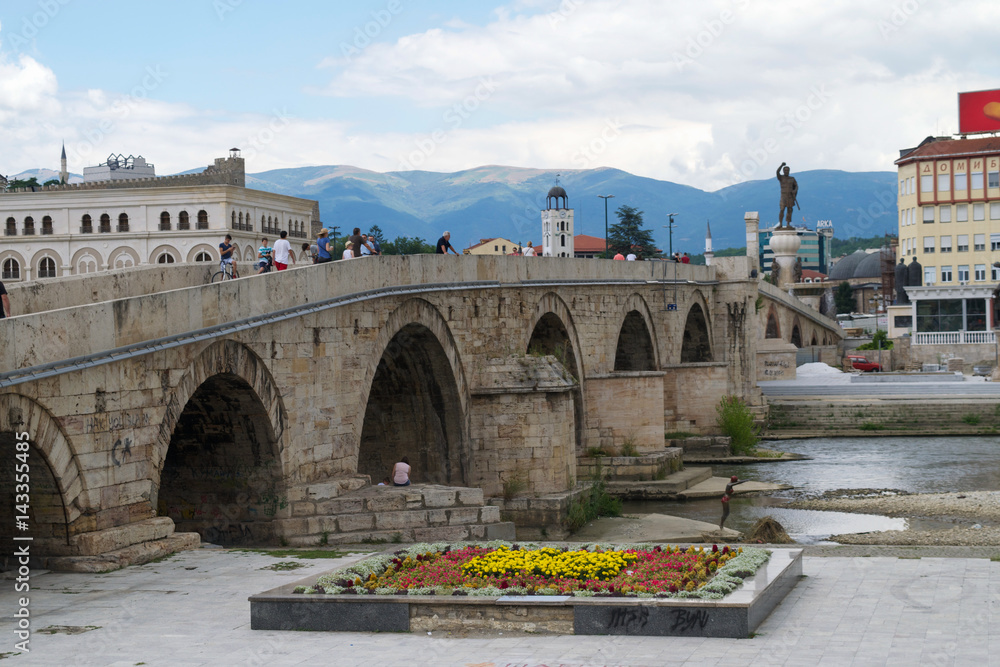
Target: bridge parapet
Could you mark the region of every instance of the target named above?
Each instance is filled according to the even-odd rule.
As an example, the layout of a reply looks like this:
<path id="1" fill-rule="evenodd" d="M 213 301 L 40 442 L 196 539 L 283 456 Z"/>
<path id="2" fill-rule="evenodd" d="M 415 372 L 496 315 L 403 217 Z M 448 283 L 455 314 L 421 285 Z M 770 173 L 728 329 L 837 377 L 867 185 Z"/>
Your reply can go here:
<path id="1" fill-rule="evenodd" d="M 336 299 L 359 299 L 369 293 L 426 287 L 438 290 L 473 288 L 489 283 L 496 285 L 614 282 L 640 284 L 663 280 L 664 262 L 579 261 L 554 258 L 529 259 L 506 257 L 420 255 L 416 256 L 391 256 L 311 266 L 216 284 L 198 285 L 20 316 L 5 320 L 0 328 L 0 369 L 22 369 L 117 350 L 159 339 L 183 335 L 234 322 L 249 329 L 253 318 L 273 317 L 279 312 L 331 302 Z M 678 265 L 677 282 L 711 282 L 715 276 L 713 267 Z M 190 269 L 182 269 L 181 281 L 191 279 Z M 143 291 L 149 288 L 148 279 L 135 283 Z M 113 274 L 105 277 L 110 282 L 117 278 Z M 155 281 L 156 272 L 146 276 Z M 673 281 L 673 270 L 666 280 Z"/>

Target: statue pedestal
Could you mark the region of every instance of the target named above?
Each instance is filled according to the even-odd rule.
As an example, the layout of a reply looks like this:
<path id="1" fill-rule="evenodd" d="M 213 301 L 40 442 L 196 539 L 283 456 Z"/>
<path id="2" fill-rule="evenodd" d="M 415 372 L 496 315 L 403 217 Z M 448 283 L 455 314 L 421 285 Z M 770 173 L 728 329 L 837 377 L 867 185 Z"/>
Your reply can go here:
<path id="1" fill-rule="evenodd" d="M 773 256 L 773 261 L 779 265 L 780 273 L 777 288 L 787 290 L 790 285 L 794 284 L 794 269 L 799 248 L 801 244 L 801 240 L 796 230 L 792 229 L 778 229 L 772 233 L 769 243 Z"/>

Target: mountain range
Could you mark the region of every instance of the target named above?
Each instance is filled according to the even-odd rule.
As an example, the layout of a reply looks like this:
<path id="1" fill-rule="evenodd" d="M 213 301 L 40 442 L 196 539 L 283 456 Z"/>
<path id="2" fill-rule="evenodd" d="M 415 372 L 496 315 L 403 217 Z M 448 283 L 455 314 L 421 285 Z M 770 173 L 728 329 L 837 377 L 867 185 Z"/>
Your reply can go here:
<path id="1" fill-rule="evenodd" d="M 432 243 L 446 230 L 452 231 L 452 242 L 459 250 L 486 238 L 503 237 L 518 243 L 541 242 L 540 210 L 546 208 L 546 194 L 557 181 L 568 193 L 569 207 L 575 210 L 575 233 L 603 237 L 605 217 L 604 203 L 597 195 L 615 195 L 608 202 L 608 224 L 615 224 L 617 207 L 627 204 L 643 212 L 646 227 L 665 251 L 671 243 L 665 226 L 671 213 L 676 214 L 672 248 L 695 253 L 703 251 L 706 223 L 710 223 L 715 249 L 745 246 L 744 211 L 759 211 L 761 228 L 775 224 L 780 192 L 775 178 L 746 181 L 711 192 L 684 185 L 638 176 L 611 167 L 580 170 L 548 170 L 499 166 L 484 166 L 451 173 L 420 171 L 376 172 L 349 166 L 334 165 L 283 169 L 247 174 L 246 187 L 319 200 L 322 223 L 342 235 L 356 226 L 366 230 L 377 224 L 387 239 L 403 236 L 422 238 Z M 813 228 L 818 220 L 832 220 L 837 238 L 866 237 L 897 231 L 896 172 L 848 172 L 833 170 L 815 170 L 793 173 L 799 183 L 799 209 L 793 222 Z M 23 171 L 17 178 L 37 176 L 40 183 L 59 174 L 50 169 Z M 71 174 L 71 183 L 80 179 Z"/>

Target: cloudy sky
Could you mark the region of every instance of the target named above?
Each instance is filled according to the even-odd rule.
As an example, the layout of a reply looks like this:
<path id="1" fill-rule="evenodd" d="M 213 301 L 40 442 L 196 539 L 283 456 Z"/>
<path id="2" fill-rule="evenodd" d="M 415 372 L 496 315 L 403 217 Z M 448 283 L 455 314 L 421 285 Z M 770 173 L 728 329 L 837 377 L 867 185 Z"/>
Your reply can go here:
<path id="1" fill-rule="evenodd" d="M 206 165 L 234 146 L 242 148 L 250 172 L 311 165 L 344 164 L 380 171 L 415 169 L 450 171 L 489 164 L 565 169 L 607 166 L 710 190 L 746 180 L 770 177 L 782 160 L 794 169 L 890 170 L 899 149 L 914 145 L 927 135 L 957 132 L 956 92 L 1000 87 L 1000 55 L 994 30 L 1000 22 L 1000 3 L 988 0 L 845 0 L 809 4 L 787 0 L 509 0 L 384 0 L 263 2 L 259 0 L 173 0 L 169 3 L 126 0 L 35 0 L 0 4 L 0 174 L 40 167 L 58 168 L 59 143 L 66 141 L 70 170 L 78 173 L 112 153 L 143 154 L 162 175 Z"/>

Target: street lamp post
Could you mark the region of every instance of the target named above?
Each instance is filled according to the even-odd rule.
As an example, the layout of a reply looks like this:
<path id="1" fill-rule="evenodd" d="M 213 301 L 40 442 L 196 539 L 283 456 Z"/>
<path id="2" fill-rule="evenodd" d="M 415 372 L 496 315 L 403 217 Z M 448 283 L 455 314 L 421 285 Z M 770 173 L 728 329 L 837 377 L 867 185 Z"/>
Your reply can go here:
<path id="1" fill-rule="evenodd" d="M 597 195 L 604 200 L 605 206 L 605 249 L 604 258 L 607 259 L 609 255 L 608 244 L 608 198 L 614 198 L 614 195 Z"/>
<path id="2" fill-rule="evenodd" d="M 674 216 L 678 215 L 678 213 L 673 213 L 669 214 L 668 213 L 669 221 L 668 225 L 663 225 L 664 228 L 668 228 L 669 232 L 669 255 L 671 259 L 673 257 L 672 246 L 672 232 L 675 225 L 674 220 Z"/>

